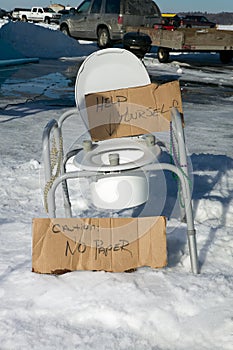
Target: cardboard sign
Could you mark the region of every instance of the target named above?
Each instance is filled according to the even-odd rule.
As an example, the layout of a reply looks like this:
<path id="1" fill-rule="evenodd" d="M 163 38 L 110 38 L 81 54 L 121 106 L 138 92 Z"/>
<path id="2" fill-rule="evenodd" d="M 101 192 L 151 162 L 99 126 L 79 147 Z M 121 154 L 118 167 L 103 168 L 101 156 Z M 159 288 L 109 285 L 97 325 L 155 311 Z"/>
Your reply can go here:
<path id="1" fill-rule="evenodd" d="M 166 237 L 166 221 L 164 217 L 145 217 L 141 218 L 84 218 L 60 219 L 38 218 L 33 220 L 32 268 L 32 272 L 52 274 L 58 274 L 76 270 L 101 270 L 115 272 L 121 272 L 142 266 L 149 266 L 153 268 L 158 268 L 166 266 L 167 262 Z"/>
<path id="2" fill-rule="evenodd" d="M 113 138 L 140 135 L 155 132 L 168 131 L 170 126 L 171 116 L 171 111 L 172 107 L 176 107 L 182 115 L 182 102 L 180 90 L 180 86 L 178 80 L 160 85 L 156 84 L 150 84 L 145 86 L 93 93 L 85 96 L 85 100 L 87 109 L 88 124 L 91 136 L 94 141 L 98 141 Z"/>

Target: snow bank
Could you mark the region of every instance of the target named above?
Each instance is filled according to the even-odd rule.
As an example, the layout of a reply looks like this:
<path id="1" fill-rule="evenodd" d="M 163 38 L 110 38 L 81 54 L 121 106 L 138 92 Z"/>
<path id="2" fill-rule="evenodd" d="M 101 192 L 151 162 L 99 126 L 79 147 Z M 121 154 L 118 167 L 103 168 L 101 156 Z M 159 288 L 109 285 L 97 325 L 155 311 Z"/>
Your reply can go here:
<path id="1" fill-rule="evenodd" d="M 9 21 L 9 22 L 3 25 L 0 30 L 0 38 L 11 44 L 11 46 L 25 57 L 54 58 L 54 59 L 66 56 L 85 56 L 96 50 L 96 46 L 91 44 L 82 45 L 76 40 L 64 35 L 64 34 L 57 30 L 51 30 L 50 28 L 30 23 L 16 22 Z"/>

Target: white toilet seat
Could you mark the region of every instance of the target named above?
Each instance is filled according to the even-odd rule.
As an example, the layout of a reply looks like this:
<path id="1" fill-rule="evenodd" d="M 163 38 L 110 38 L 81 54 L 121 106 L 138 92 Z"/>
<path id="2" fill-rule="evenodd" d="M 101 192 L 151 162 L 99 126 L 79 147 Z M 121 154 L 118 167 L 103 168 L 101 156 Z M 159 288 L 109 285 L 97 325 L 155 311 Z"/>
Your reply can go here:
<path id="1" fill-rule="evenodd" d="M 86 109 L 85 95 L 96 92 L 113 90 L 139 86 L 144 86 L 150 84 L 151 82 L 148 72 L 142 62 L 132 53 L 124 49 L 116 48 L 110 48 L 97 51 L 88 56 L 82 64 L 78 72 L 75 85 L 75 96 L 76 104 L 82 119 L 87 128 L 89 128 L 88 117 Z M 112 79 L 109 79 L 110 75 Z"/>
<path id="2" fill-rule="evenodd" d="M 144 203 L 148 200 L 149 192 L 149 184 L 147 173 L 140 168 L 155 161 L 156 162 L 161 150 L 157 144 L 147 145 L 148 141 L 142 136 L 135 136 L 131 137 L 117 138 L 96 142 L 91 146 L 89 142 L 83 143 L 83 148 L 74 156 L 73 165 L 80 170 L 91 171 L 98 175 L 90 178 L 90 192 L 93 205 L 99 208 L 104 209 L 118 210 L 135 207 Z M 89 125 L 88 116 L 85 99 L 85 95 L 102 91 L 106 91 L 147 85 L 151 83 L 149 75 L 143 63 L 133 54 L 127 50 L 115 48 L 98 51 L 89 56 L 83 63 L 78 72 L 75 87 L 75 98 L 77 107 L 80 115 L 88 131 Z M 137 169 L 135 172 L 127 170 Z"/>
<path id="3" fill-rule="evenodd" d="M 74 165 L 80 169 L 85 170 L 99 172 L 110 172 L 134 169 L 141 167 L 156 161 L 161 151 L 159 146 L 155 145 L 150 147 L 147 146 L 145 139 L 141 138 L 134 139 L 128 138 L 118 138 L 103 141 L 93 145 L 93 149 L 87 152 L 81 150 L 74 158 Z M 120 161 L 118 165 L 110 165 L 109 158 L 109 154 L 113 153 L 118 153 L 120 157 Z"/>

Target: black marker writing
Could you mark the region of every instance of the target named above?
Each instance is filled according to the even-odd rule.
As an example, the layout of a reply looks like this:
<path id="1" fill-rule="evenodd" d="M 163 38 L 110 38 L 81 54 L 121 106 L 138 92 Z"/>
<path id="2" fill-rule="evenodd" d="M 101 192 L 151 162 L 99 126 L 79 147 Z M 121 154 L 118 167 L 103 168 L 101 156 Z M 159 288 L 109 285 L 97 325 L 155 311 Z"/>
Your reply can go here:
<path id="1" fill-rule="evenodd" d="M 126 240 L 119 240 L 119 243 L 111 244 L 104 246 L 104 244 L 102 240 L 94 240 L 95 244 L 95 260 L 97 260 L 100 254 L 104 254 L 106 257 L 110 251 L 125 251 L 129 253 L 132 257 L 132 252 L 128 249 L 125 248 L 129 245 L 129 242 Z"/>

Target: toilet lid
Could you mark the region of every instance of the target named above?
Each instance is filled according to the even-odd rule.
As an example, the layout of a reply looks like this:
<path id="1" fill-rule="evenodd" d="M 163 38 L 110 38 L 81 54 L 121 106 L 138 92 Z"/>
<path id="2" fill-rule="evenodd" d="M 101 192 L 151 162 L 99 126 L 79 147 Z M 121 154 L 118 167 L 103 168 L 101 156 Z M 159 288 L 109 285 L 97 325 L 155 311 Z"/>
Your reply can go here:
<path id="1" fill-rule="evenodd" d="M 77 107 L 86 126 L 88 129 L 88 120 L 85 101 L 85 95 L 92 93 L 127 88 L 147 85 L 151 83 L 150 78 L 146 69 L 142 62 L 133 54 L 126 50 L 118 48 L 109 48 L 107 49 L 99 50 L 88 56 L 82 64 L 77 75 L 75 87 L 75 98 Z"/>
<path id="2" fill-rule="evenodd" d="M 106 140 L 94 145 L 92 151 L 86 152 L 83 150 L 78 153 L 74 158 L 74 165 L 83 170 L 86 170 L 98 172 L 103 172 L 127 170 L 133 169 L 145 166 L 145 165 L 156 161 L 161 151 L 159 146 L 157 145 L 150 147 L 146 146 L 145 140 L 141 139 L 137 141 L 133 139 L 125 138 L 121 138 L 115 139 Z M 118 153 L 120 157 L 120 165 L 110 165 L 109 158 L 109 154 L 113 153 Z"/>

